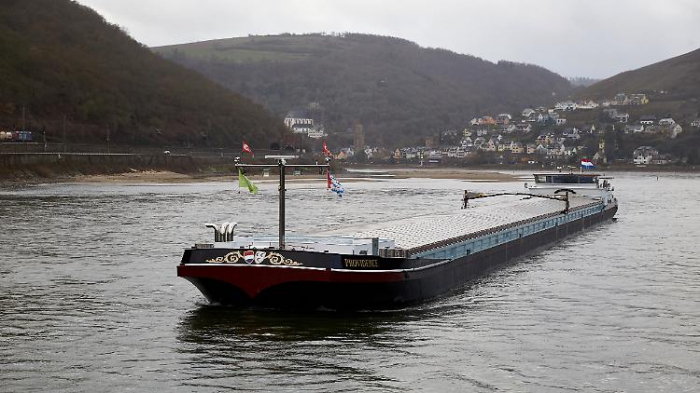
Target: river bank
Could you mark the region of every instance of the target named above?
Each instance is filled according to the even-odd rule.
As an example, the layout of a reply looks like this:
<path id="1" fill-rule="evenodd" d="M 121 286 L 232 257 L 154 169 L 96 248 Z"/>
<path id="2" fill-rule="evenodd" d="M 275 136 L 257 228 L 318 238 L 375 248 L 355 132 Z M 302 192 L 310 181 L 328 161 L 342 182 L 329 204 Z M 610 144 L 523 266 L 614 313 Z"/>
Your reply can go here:
<path id="1" fill-rule="evenodd" d="M 206 182 L 228 182 L 237 181 L 237 174 L 233 172 L 233 167 L 205 167 L 187 168 L 179 167 L 172 170 L 166 168 L 130 167 L 126 166 L 110 168 L 93 168 L 89 171 L 78 169 L 63 171 L 37 166 L 30 169 L 0 176 L 0 188 L 19 188 L 34 184 L 51 183 L 183 183 Z M 556 171 L 556 169 L 547 169 L 531 166 L 522 167 L 500 166 L 462 168 L 458 167 L 431 167 L 388 165 L 350 165 L 337 172 L 337 177 L 343 181 L 380 180 L 384 178 L 402 179 L 407 178 L 444 179 L 463 180 L 477 182 L 503 182 L 522 181 L 523 173 Z M 609 174 L 628 172 L 647 172 L 652 174 L 695 172 L 690 168 L 618 166 L 596 168 L 597 172 Z M 287 177 L 289 181 L 325 181 L 325 176 L 317 174 L 308 174 L 294 175 L 290 170 Z M 253 182 L 268 181 L 276 181 L 277 175 L 273 172 L 268 178 L 254 172 L 247 175 Z"/>
<path id="2" fill-rule="evenodd" d="M 29 176 L 0 180 L 0 187 L 19 187 L 26 185 L 45 183 L 183 183 L 206 182 L 226 182 L 237 181 L 237 174 L 229 172 L 208 172 L 186 173 L 163 170 L 140 170 L 132 169 L 125 172 L 109 174 L 73 174 L 53 176 Z M 517 176 L 495 171 L 472 170 L 456 168 L 425 168 L 396 167 L 388 169 L 379 167 L 375 170 L 359 172 L 341 172 L 337 177 L 343 181 L 378 180 L 385 176 L 396 179 L 407 178 L 448 179 L 460 179 L 480 182 L 506 182 L 519 180 Z M 314 180 L 325 181 L 325 176 L 316 174 L 310 174 L 294 175 L 290 173 L 287 178 L 290 181 L 310 181 Z M 264 181 L 276 181 L 277 175 L 272 173 L 268 178 L 258 174 L 249 174 L 248 176 L 253 182 Z"/>

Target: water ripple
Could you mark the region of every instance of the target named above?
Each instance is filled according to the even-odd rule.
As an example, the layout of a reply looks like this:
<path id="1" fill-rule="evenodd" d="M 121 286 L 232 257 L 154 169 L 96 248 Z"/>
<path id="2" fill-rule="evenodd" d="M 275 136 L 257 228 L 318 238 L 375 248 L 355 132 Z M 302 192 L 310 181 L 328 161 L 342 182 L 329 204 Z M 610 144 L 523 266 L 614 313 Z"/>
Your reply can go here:
<path id="1" fill-rule="evenodd" d="M 621 205 L 618 222 L 599 226 L 536 254 L 525 257 L 442 298 L 401 310 L 351 313 L 320 312 L 300 313 L 208 306 L 193 285 L 174 276 L 183 247 L 211 237 L 203 222 L 237 221 L 242 234 L 272 233 L 276 232 L 276 197 L 274 184 L 264 183 L 258 196 L 237 192 L 235 185 L 216 183 L 157 185 L 60 184 L 0 192 L 0 215 L 3 219 L 0 256 L 0 386 L 7 391 L 223 391 L 428 391 L 525 392 L 696 391 L 700 383 L 700 332 L 700 244 L 700 228 L 691 214 L 700 198 L 700 177 L 690 174 L 655 176 L 621 173 L 615 181 Z M 413 179 L 351 184 L 342 200 L 309 184 L 290 185 L 287 220 L 292 232 L 307 233 L 458 208 L 462 189 L 518 190 L 519 184 L 476 184 L 453 180 Z M 664 203 L 669 195 L 684 195 L 672 204 Z"/>

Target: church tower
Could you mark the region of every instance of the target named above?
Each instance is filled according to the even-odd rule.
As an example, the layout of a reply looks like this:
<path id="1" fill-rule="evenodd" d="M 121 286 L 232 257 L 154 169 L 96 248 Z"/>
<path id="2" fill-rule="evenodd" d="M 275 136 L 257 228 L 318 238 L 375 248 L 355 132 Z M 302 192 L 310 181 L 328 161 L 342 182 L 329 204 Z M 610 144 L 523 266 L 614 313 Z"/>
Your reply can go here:
<path id="1" fill-rule="evenodd" d="M 600 160 L 605 164 L 607 164 L 607 157 L 605 153 L 605 139 L 603 135 L 601 135 L 599 143 L 599 149 L 598 154 L 597 154 Z"/>

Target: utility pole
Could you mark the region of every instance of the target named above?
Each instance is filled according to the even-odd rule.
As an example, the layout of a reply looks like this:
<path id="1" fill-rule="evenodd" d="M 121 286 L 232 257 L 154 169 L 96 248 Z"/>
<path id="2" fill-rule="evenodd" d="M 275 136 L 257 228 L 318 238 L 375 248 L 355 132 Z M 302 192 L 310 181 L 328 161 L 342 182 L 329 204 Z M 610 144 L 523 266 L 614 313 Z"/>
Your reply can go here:
<path id="1" fill-rule="evenodd" d="M 64 154 L 66 151 L 66 145 L 65 136 L 66 120 L 66 116 L 64 113 L 63 117 L 62 126 L 62 136 L 63 146 Z"/>
<path id="2" fill-rule="evenodd" d="M 26 109 L 24 105 L 22 107 L 22 131 L 25 131 L 26 129 L 26 122 L 25 109 Z"/>

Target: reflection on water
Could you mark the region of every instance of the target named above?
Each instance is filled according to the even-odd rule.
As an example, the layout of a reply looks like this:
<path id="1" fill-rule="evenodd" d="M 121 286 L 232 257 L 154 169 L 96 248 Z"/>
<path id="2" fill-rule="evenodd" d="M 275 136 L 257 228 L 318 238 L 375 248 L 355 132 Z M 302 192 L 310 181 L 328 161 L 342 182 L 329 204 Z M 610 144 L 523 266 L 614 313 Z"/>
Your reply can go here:
<path id="1" fill-rule="evenodd" d="M 700 319 L 700 227 L 693 215 L 700 197 L 700 178 L 695 175 L 669 175 L 619 174 L 614 182 L 621 205 L 618 222 L 599 226 L 499 270 L 443 298 L 402 310 L 383 312 L 294 312 L 209 306 L 190 283 L 174 275 L 183 247 L 211 238 L 204 222 L 238 221 L 241 233 L 276 233 L 276 192 L 273 184 L 261 184 L 261 195 L 238 193 L 235 185 L 222 183 L 149 185 L 60 184 L 0 191 L 0 385 L 3 391 L 41 390 L 46 391 L 222 391 L 498 391 L 694 391 L 700 384 L 700 335 L 696 334 Z M 459 208 L 462 190 L 520 190 L 522 184 L 471 184 L 459 181 L 418 179 L 349 184 L 342 200 L 310 183 L 290 184 L 287 221 L 291 232 L 308 233 Z"/>
<path id="2" fill-rule="evenodd" d="M 283 311 L 271 309 L 242 309 L 224 306 L 201 306 L 189 312 L 180 324 L 180 334 L 178 338 L 184 341 L 200 344 L 209 344 L 224 337 L 245 341 L 251 340 L 260 341 L 310 341 L 328 339 L 350 339 L 355 340 L 366 339 L 383 331 L 386 327 L 409 317 L 408 311 L 340 313 L 328 311 L 302 312 Z"/>

